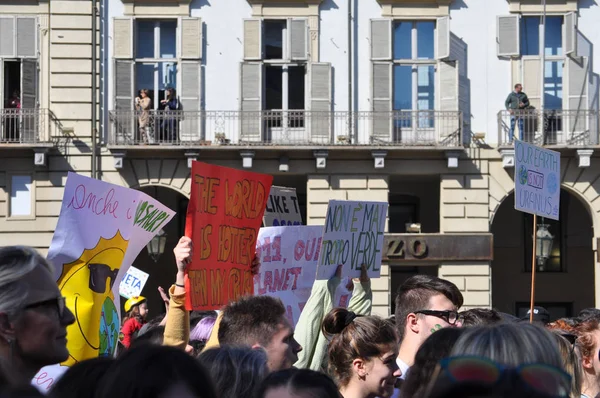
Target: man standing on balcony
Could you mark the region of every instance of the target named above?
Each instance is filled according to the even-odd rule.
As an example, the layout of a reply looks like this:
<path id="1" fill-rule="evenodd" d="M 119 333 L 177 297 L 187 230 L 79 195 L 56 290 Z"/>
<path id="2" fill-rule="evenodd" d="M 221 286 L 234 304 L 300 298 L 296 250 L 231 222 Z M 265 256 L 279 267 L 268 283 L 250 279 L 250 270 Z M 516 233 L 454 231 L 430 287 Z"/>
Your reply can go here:
<path id="1" fill-rule="evenodd" d="M 510 114 L 510 121 L 509 142 L 512 143 L 514 138 L 514 132 L 517 119 L 519 123 L 519 139 L 522 140 L 524 133 L 524 110 L 528 108 L 530 104 L 527 95 L 522 90 L 522 85 L 517 83 L 514 87 L 514 91 L 509 94 L 505 102 L 505 106 Z"/>

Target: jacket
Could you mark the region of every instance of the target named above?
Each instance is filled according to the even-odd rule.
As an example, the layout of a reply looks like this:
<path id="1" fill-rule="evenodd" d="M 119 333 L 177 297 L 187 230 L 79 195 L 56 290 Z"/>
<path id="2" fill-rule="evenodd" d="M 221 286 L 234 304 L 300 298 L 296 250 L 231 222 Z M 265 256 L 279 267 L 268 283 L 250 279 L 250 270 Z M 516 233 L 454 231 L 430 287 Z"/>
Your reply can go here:
<path id="1" fill-rule="evenodd" d="M 122 344 L 127 348 L 129 348 L 131 344 L 133 335 L 137 332 L 142 328 L 143 324 L 138 321 L 134 316 L 125 321 L 123 325 L 121 330 L 122 336 Z"/>
<path id="2" fill-rule="evenodd" d="M 517 93 L 513 91 L 507 96 L 505 103 L 505 108 L 508 110 L 513 110 L 524 109 L 530 106 L 529 100 L 527 96 L 524 92 Z M 523 103 L 522 107 L 518 104 Z"/>

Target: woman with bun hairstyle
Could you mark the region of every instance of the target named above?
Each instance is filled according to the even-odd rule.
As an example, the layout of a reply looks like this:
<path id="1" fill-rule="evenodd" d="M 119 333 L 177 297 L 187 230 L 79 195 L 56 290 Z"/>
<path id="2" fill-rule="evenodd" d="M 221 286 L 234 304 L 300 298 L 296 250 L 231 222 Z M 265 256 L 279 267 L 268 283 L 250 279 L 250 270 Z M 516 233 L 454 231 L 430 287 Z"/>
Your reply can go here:
<path id="1" fill-rule="evenodd" d="M 124 347 L 129 348 L 131 344 L 134 334 L 138 332 L 146 322 L 146 318 L 148 313 L 146 298 L 142 296 L 134 296 L 127 300 L 124 305 L 126 315 L 123 320 L 123 324 L 121 329 L 120 340 Z"/>
<path id="2" fill-rule="evenodd" d="M 335 308 L 325 318 L 322 326 L 324 335 L 330 340 L 328 352 L 328 360 L 330 374 L 335 378 L 341 395 L 345 398 L 372 398 L 376 397 L 387 398 L 393 395 L 396 378 L 400 376 L 400 372 L 396 362 L 399 344 L 394 326 L 388 321 L 376 316 L 358 316 L 353 312 L 340 308 Z"/>

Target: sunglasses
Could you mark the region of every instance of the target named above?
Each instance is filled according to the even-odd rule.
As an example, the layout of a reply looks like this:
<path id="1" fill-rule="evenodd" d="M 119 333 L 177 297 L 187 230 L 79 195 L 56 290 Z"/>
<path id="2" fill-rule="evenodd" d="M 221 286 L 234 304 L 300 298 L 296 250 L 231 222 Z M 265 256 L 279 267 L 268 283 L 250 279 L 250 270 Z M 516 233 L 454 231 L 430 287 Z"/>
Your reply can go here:
<path id="1" fill-rule="evenodd" d="M 109 280 L 110 286 L 111 291 L 118 275 L 119 269 L 112 270 L 109 265 L 100 263 L 89 263 L 88 266 L 90 272 L 89 287 L 93 292 L 100 294 L 106 293 L 106 281 Z"/>
<path id="2" fill-rule="evenodd" d="M 462 321 L 462 316 L 456 311 L 451 311 L 447 310 L 443 311 L 431 310 L 422 310 L 414 312 L 416 314 L 420 314 L 432 316 L 442 319 L 446 322 L 451 325 L 455 325 L 458 321 Z"/>
<path id="3" fill-rule="evenodd" d="M 66 306 L 65 297 L 58 297 L 51 299 L 42 301 L 30 304 L 24 307 L 25 310 L 30 309 L 40 308 L 41 307 L 56 306 L 59 317 L 62 318 L 65 312 Z"/>
<path id="4" fill-rule="evenodd" d="M 497 384 L 506 378 L 512 378 L 520 381 L 532 390 L 544 394 L 555 397 L 569 397 L 571 386 L 571 376 L 562 370 L 545 364 L 527 364 L 521 365 L 515 368 L 507 367 L 494 362 L 486 358 L 465 356 L 463 357 L 452 357 L 443 359 L 440 363 L 440 367 L 449 377 L 452 382 L 459 383 L 466 383 L 473 382 L 492 386 Z"/>

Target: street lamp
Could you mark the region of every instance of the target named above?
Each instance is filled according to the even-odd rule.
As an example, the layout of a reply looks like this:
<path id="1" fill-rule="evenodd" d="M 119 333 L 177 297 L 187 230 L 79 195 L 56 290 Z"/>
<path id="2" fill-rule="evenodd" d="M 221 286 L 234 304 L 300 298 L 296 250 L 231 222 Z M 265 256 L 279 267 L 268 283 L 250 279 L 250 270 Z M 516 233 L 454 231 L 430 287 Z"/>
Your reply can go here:
<path id="1" fill-rule="evenodd" d="M 148 254 L 154 261 L 156 263 L 164 252 L 165 247 L 167 238 L 167 235 L 162 228 L 151 240 L 147 245 Z"/>
<path id="2" fill-rule="evenodd" d="M 547 224 L 537 224 L 536 243 L 536 257 L 538 268 L 543 271 L 546 261 L 550 257 L 550 253 L 553 245 L 553 240 L 554 236 L 550 232 L 548 228 L 550 226 Z"/>

